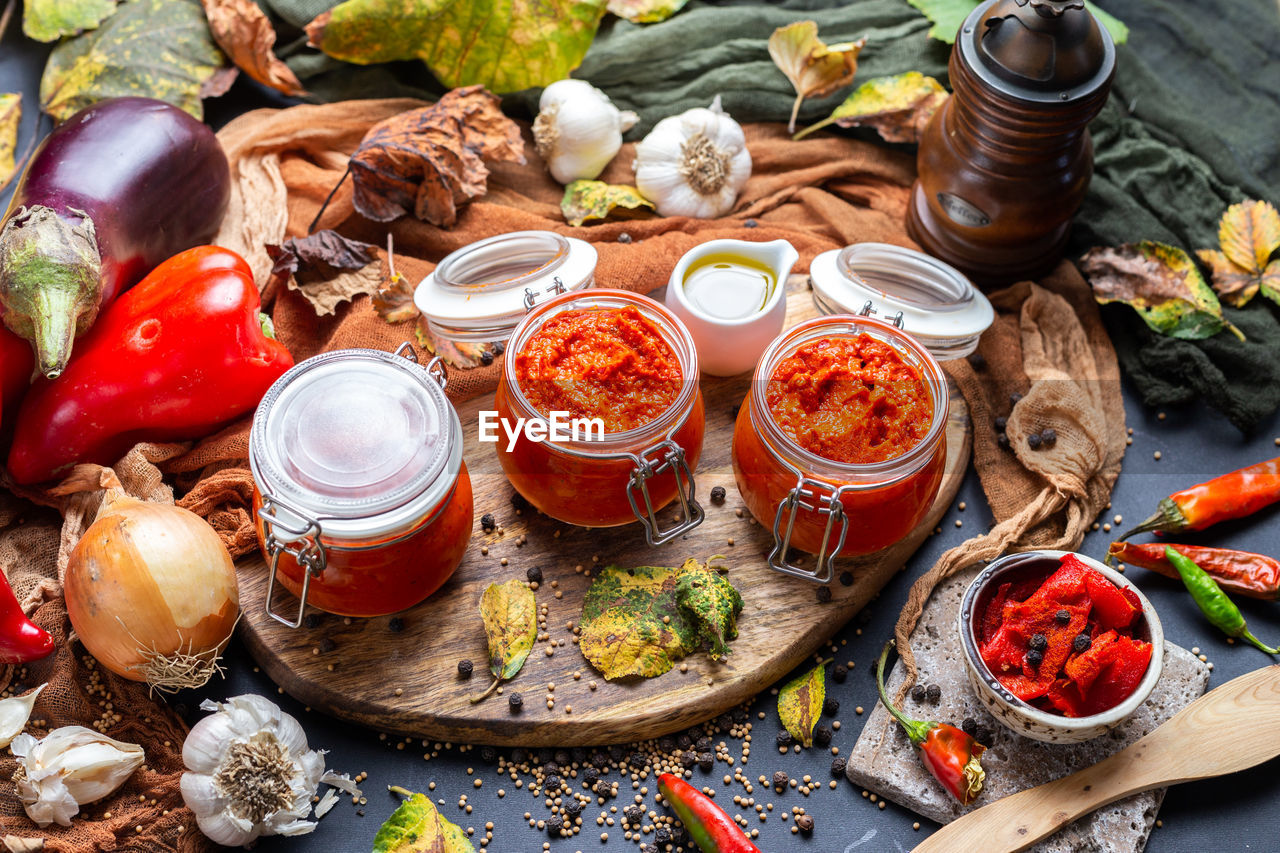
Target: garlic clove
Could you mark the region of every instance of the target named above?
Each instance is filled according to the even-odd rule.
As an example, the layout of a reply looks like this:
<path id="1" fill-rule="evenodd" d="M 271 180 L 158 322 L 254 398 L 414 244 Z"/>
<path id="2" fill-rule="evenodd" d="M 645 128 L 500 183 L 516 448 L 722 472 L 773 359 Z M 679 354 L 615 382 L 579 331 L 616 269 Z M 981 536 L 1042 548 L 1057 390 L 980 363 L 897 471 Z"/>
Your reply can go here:
<path id="1" fill-rule="evenodd" d="M 36 700 L 48 683 L 41 685 L 23 696 L 0 700 L 0 747 L 8 746 L 22 731 L 30 717 Z"/>
<path id="2" fill-rule="evenodd" d="M 193 728 L 188 735 L 183 745 L 182 753 L 183 763 L 188 770 L 203 774 L 213 774 L 221 762 L 226 743 L 239 733 L 234 730 L 229 715 L 216 715 L 205 719 L 201 725 Z"/>
<path id="3" fill-rule="evenodd" d="M 539 113 L 534 122 L 533 131 L 536 146 L 553 177 L 564 185 L 576 180 L 596 178 L 616 155 L 622 144 L 622 133 L 634 125 L 638 118 L 634 113 L 619 111 L 604 93 L 584 80 L 566 79 L 554 83 L 544 89 L 539 102 Z"/>

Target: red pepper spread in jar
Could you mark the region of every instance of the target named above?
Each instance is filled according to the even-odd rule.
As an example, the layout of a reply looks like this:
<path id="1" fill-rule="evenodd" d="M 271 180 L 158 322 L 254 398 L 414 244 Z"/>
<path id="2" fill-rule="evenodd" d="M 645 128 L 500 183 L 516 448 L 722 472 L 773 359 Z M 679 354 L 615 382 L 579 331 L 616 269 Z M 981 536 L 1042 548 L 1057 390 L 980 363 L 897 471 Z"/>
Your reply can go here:
<path id="1" fill-rule="evenodd" d="M 806 343 L 777 365 L 765 396 L 774 421 L 796 444 L 817 455 L 837 462 L 859 464 L 882 462 L 904 455 L 928 435 L 933 419 L 933 398 L 918 369 L 904 361 L 897 349 L 869 335 L 823 337 Z"/>
<path id="2" fill-rule="evenodd" d="M 1001 684 L 1014 695 L 1040 709 L 1070 717 L 1090 716 L 1115 707 L 1132 694 L 1146 673 L 1152 654 L 1152 644 L 1134 636 L 1142 621 L 1141 601 L 1129 590 L 1118 587 L 1072 555 L 1066 555 L 1055 572 L 1042 582 L 1036 577 L 1001 584 L 980 615 L 980 656 Z"/>
<path id="3" fill-rule="evenodd" d="M 516 355 L 515 370 L 521 392 L 532 406 L 541 413 L 566 412 L 572 418 L 602 418 L 607 434 L 640 427 L 658 418 L 678 398 L 683 378 L 678 357 L 661 333 L 659 326 L 633 305 L 615 309 L 573 309 L 556 314 L 543 323 Z"/>

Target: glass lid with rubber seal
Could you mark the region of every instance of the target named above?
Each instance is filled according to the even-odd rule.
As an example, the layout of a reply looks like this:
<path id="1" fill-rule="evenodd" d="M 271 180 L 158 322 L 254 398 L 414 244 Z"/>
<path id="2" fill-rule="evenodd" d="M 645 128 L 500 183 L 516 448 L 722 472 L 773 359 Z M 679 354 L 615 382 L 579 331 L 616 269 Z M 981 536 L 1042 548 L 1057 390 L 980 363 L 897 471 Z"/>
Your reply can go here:
<path id="1" fill-rule="evenodd" d="M 259 490 L 315 517 L 358 520 L 393 512 L 436 491 L 458 453 L 452 408 L 437 377 L 410 359 L 377 350 L 351 349 L 323 353 L 294 366 L 272 385 L 256 411 L 251 431 L 250 459 Z"/>
<path id="2" fill-rule="evenodd" d="M 979 337 L 995 320 L 991 302 L 958 269 L 919 251 L 885 243 L 861 243 L 819 254 L 810 266 L 810 282 L 816 307 L 824 314 L 870 314 L 899 326 L 923 345 L 939 361 L 965 357 L 976 349 Z"/>
<path id="3" fill-rule="evenodd" d="M 414 301 L 433 333 L 449 340 L 480 342 L 506 340 L 531 307 L 557 294 L 591 288 L 598 256 L 595 248 L 585 241 L 547 231 L 519 231 L 479 240 L 448 255 L 415 289 Z"/>

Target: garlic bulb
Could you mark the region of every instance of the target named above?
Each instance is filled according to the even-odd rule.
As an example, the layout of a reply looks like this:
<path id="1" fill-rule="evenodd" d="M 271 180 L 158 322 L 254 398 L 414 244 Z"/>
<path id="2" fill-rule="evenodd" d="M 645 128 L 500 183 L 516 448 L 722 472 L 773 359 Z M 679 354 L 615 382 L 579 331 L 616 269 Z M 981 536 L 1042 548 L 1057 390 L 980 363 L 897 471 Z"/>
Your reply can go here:
<path id="1" fill-rule="evenodd" d="M 638 118 L 634 112 L 618 110 L 604 93 L 582 80 L 566 79 L 548 85 L 541 94 L 538 114 L 533 124 L 533 134 L 538 153 L 546 163 L 553 177 L 561 184 L 568 184 L 575 180 L 596 178 L 617 153 L 622 143 L 622 133 L 634 126 Z"/>
<path id="2" fill-rule="evenodd" d="M 695 108 L 660 121 L 636 148 L 636 186 L 642 195 L 655 203 L 658 213 L 663 216 L 719 217 L 731 210 L 739 192 L 750 176 L 752 164 L 741 126 L 725 113 L 717 96 L 709 108 Z"/>
<path id="3" fill-rule="evenodd" d="M 17 735 L 21 733 L 31 715 L 36 700 L 48 683 L 45 683 L 24 695 L 12 697 L 0 701 L 0 747 L 8 746 Z"/>
<path id="4" fill-rule="evenodd" d="M 200 830 L 214 842 L 229 846 L 242 846 L 262 835 L 301 835 L 312 831 L 316 824 L 308 819 L 312 799 L 324 770 L 323 752 L 308 749 L 305 733 L 297 720 L 263 697 L 247 693 L 219 704 L 205 699 L 200 708 L 216 712 L 195 724 L 183 744 L 183 761 L 188 771 L 182 775 L 180 785 L 185 804 L 194 812 Z"/>
<path id="5" fill-rule="evenodd" d="M 12 753 L 19 758 L 19 766 L 13 777 L 19 798 L 30 818 L 42 828 L 54 823 L 71 827 L 71 818 L 79 812 L 79 806 L 97 801 L 115 792 L 143 762 L 145 757 L 141 746 L 118 741 L 82 726 L 67 726 L 56 729 L 39 741 L 29 734 L 18 735 L 11 744 Z"/>

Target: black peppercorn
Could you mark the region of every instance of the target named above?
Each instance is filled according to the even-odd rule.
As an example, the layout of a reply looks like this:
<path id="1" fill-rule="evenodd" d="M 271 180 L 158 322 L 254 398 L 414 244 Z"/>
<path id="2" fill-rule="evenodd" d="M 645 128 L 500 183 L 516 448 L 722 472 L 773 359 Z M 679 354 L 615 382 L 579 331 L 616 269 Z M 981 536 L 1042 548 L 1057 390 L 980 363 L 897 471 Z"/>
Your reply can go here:
<path id="1" fill-rule="evenodd" d="M 599 779 L 594 784 L 592 789 L 595 794 L 600 797 L 608 797 L 613 795 L 612 785 L 604 779 Z"/>
<path id="2" fill-rule="evenodd" d="M 970 717 L 963 720 L 961 726 L 962 731 L 971 736 L 975 736 L 978 729 L 977 721 Z"/>
<path id="3" fill-rule="evenodd" d="M 1091 637 L 1086 633 L 1082 633 L 1073 640 L 1073 650 L 1078 653 L 1084 653 L 1091 645 Z"/>
<path id="4" fill-rule="evenodd" d="M 979 743 L 990 746 L 994 741 L 994 735 L 991 730 L 983 726 L 979 726 L 974 736 Z"/>
<path id="5" fill-rule="evenodd" d="M 808 814 L 800 814 L 795 817 L 795 825 L 802 833 L 807 834 L 811 833 L 814 828 L 814 818 Z"/>
<path id="6" fill-rule="evenodd" d="M 832 760 L 831 767 L 831 775 L 834 777 L 839 777 L 844 775 L 847 765 L 847 760 L 843 757 L 837 757 Z"/>
<path id="7" fill-rule="evenodd" d="M 1065 609 L 1059 609 L 1055 615 L 1055 620 L 1058 625 L 1067 625 L 1071 620 L 1071 615 L 1069 611 Z"/>
<path id="8" fill-rule="evenodd" d="M 496 528 L 496 522 L 492 513 L 486 513 L 482 515 L 480 522 L 482 530 L 486 533 L 492 533 Z"/>
<path id="9" fill-rule="evenodd" d="M 625 751 L 620 745 L 609 746 L 607 750 L 611 759 L 616 762 L 622 761 L 625 756 Z"/>
<path id="10" fill-rule="evenodd" d="M 740 708 L 733 711 L 732 714 L 733 721 L 738 724 L 743 724 L 747 722 L 749 718 L 749 714 L 745 709 Z"/>
<path id="11" fill-rule="evenodd" d="M 582 775 L 583 781 L 589 786 L 593 786 L 600 778 L 598 770 L 595 767 L 589 766 L 583 770 Z"/>
<path id="12" fill-rule="evenodd" d="M 562 771 L 560 765 L 555 761 L 550 761 L 543 765 L 543 771 L 545 776 L 553 776 L 558 774 Z"/>
<path id="13" fill-rule="evenodd" d="M 698 752 L 703 752 L 711 750 L 712 746 L 712 742 L 710 737 L 704 735 L 697 738 L 695 745 Z"/>
<path id="14" fill-rule="evenodd" d="M 661 752 L 670 753 L 675 750 L 675 742 L 669 737 L 664 737 L 659 739 L 658 743 L 658 747 Z"/>
<path id="15" fill-rule="evenodd" d="M 517 748 L 513 750 L 511 758 L 512 763 L 519 765 L 523 765 L 528 759 L 528 751 L 522 748 Z"/>
<path id="16" fill-rule="evenodd" d="M 490 762 L 495 760 L 497 756 L 496 750 L 493 747 L 481 747 L 480 754 L 483 761 Z"/>
<path id="17" fill-rule="evenodd" d="M 649 762 L 646 756 L 642 753 L 638 751 L 632 753 L 628 758 L 628 764 L 633 768 L 637 770 L 643 769 Z"/>
<path id="18" fill-rule="evenodd" d="M 481 364 L 486 366 L 491 365 L 494 359 L 494 355 L 492 351 L 485 349 L 480 354 L 480 360 Z"/>
<path id="19" fill-rule="evenodd" d="M 985 369 L 987 365 L 987 361 L 981 353 L 975 352 L 968 357 L 968 361 L 975 371 L 981 371 Z"/>
<path id="20" fill-rule="evenodd" d="M 716 718 L 715 723 L 718 730 L 724 731 L 730 729 L 733 724 L 732 718 L 727 714 L 722 714 Z"/>
<path id="21" fill-rule="evenodd" d="M 388 630 L 394 633 L 399 633 L 403 631 L 405 627 L 404 620 L 400 617 L 392 617 L 388 623 Z"/>
<path id="22" fill-rule="evenodd" d="M 1007 418 L 1003 416 L 995 417 L 993 424 L 996 431 L 1002 433 L 1006 431 L 1007 423 Z"/>
<path id="23" fill-rule="evenodd" d="M 792 737 L 789 731 L 785 730 L 778 731 L 776 738 L 777 747 L 789 747 L 792 742 Z"/>
<path id="24" fill-rule="evenodd" d="M 929 703 L 936 704 L 941 700 L 941 686 L 935 683 L 927 685 L 926 690 L 926 698 Z"/>
<path id="25" fill-rule="evenodd" d="M 336 643 L 331 638 L 325 637 L 319 641 L 318 646 L 321 653 L 328 653 L 334 651 L 336 648 Z"/>
<path id="26" fill-rule="evenodd" d="M 521 709 L 523 702 L 521 694 L 518 692 L 511 692 L 508 696 L 509 707 L 512 712 L 517 712 Z"/>
<path id="27" fill-rule="evenodd" d="M 708 773 L 714 767 L 714 755 L 710 752 L 703 752 L 698 755 L 698 765 L 701 770 Z"/>
<path id="28" fill-rule="evenodd" d="M 573 760 L 569 752 L 562 750 L 557 750 L 554 755 L 554 761 L 562 769 L 568 766 Z"/>
<path id="29" fill-rule="evenodd" d="M 786 788 L 789 780 L 787 774 L 782 771 L 778 771 L 773 774 L 772 781 L 775 790 L 780 790 Z"/>
<path id="30" fill-rule="evenodd" d="M 1029 641 L 1029 647 L 1030 649 L 1042 652 L 1046 650 L 1048 645 L 1047 637 L 1041 633 L 1037 633 L 1032 635 Z"/>
<path id="31" fill-rule="evenodd" d="M 460 677 L 465 678 L 469 678 L 472 676 L 474 667 L 472 661 L 467 659 L 457 661 L 457 670 Z"/>
<path id="32" fill-rule="evenodd" d="M 829 603 L 832 599 L 832 592 L 829 586 L 823 585 L 817 588 L 817 600 L 822 603 Z"/>
<path id="33" fill-rule="evenodd" d="M 320 614 L 314 613 L 307 613 L 304 619 L 304 626 L 308 629 L 314 629 L 320 626 L 321 620 Z"/>
<path id="34" fill-rule="evenodd" d="M 545 830 L 550 834 L 554 836 L 560 833 L 564 825 L 563 819 L 559 814 L 554 814 L 545 819 L 544 824 Z"/>
<path id="35" fill-rule="evenodd" d="M 1033 667 L 1038 667 L 1043 661 L 1044 657 L 1043 652 L 1033 649 L 1027 652 L 1026 659 L 1029 665 Z"/>
<path id="36" fill-rule="evenodd" d="M 852 585 L 854 580 L 852 572 L 844 571 L 839 576 L 839 581 L 842 585 L 847 587 Z"/>
<path id="37" fill-rule="evenodd" d="M 697 763 L 697 753 L 691 750 L 683 750 L 680 755 L 680 763 L 686 768 L 690 768 Z"/>
<path id="38" fill-rule="evenodd" d="M 833 716 L 838 712 L 840 703 L 834 698 L 829 697 L 825 699 L 823 710 L 823 713 L 829 716 Z"/>
<path id="39" fill-rule="evenodd" d="M 1023 399 L 1023 394 L 1015 392 L 1010 395 L 1010 400 L 1011 404 L 1015 405 Z"/>
<path id="40" fill-rule="evenodd" d="M 654 841 L 660 844 L 670 844 L 674 839 L 674 834 L 670 827 L 664 825 L 658 827 L 655 831 Z"/>
<path id="41" fill-rule="evenodd" d="M 1007 435 L 1001 432 L 997 437 L 996 442 L 999 448 L 1007 451 L 1011 445 L 1010 441 Z"/>
<path id="42" fill-rule="evenodd" d="M 632 238 L 630 234 L 626 232 L 620 232 L 617 238 L 617 242 L 624 244 L 628 244 L 632 242 Z"/>
<path id="43" fill-rule="evenodd" d="M 710 495 L 711 501 L 715 504 L 722 504 L 726 497 L 726 489 L 722 486 L 716 486 L 711 489 Z"/>
<path id="44" fill-rule="evenodd" d="M 540 583 L 543 581 L 543 570 L 537 566 L 526 569 L 526 576 L 529 582 Z"/>
<path id="45" fill-rule="evenodd" d="M 644 808 L 638 804 L 633 804 L 624 808 L 623 812 L 627 821 L 634 826 L 639 824 L 642 820 L 645 814 Z"/>
<path id="46" fill-rule="evenodd" d="M 528 502 L 519 492 L 513 492 L 510 497 L 510 502 L 513 508 L 518 510 L 522 510 L 528 507 Z"/>
<path id="47" fill-rule="evenodd" d="M 1032 433 L 1027 436 L 1027 445 L 1033 450 L 1039 449 L 1041 446 L 1041 438 L 1039 434 L 1035 433 Z"/>
<path id="48" fill-rule="evenodd" d="M 814 743 L 821 747 L 825 747 L 830 745 L 833 735 L 832 730 L 825 726 L 819 726 L 814 733 Z"/>
<path id="49" fill-rule="evenodd" d="M 1056 443 L 1057 437 L 1056 430 L 1052 428 L 1045 428 L 1040 434 L 1041 441 L 1045 447 L 1052 447 Z"/>
<path id="50" fill-rule="evenodd" d="M 910 693 L 911 699 L 916 702 L 923 702 L 926 696 L 926 689 L 924 685 L 920 684 L 916 684 L 912 689 Z"/>
<path id="51" fill-rule="evenodd" d="M 558 792 L 562 785 L 562 780 L 560 776 L 555 774 L 545 777 L 543 785 L 544 791 L 549 792 Z"/>
<path id="52" fill-rule="evenodd" d="M 848 675 L 848 669 L 842 664 L 837 664 L 832 671 L 832 678 L 835 683 L 844 683 Z"/>
<path id="53" fill-rule="evenodd" d="M 744 223 L 744 227 L 749 228 L 755 228 L 758 226 L 758 222 L 753 218 L 748 218 Z"/>
<path id="54" fill-rule="evenodd" d="M 593 753 L 589 762 L 597 768 L 602 768 L 607 766 L 609 759 L 607 755 L 598 751 Z"/>
<path id="55" fill-rule="evenodd" d="M 561 807 L 563 813 L 567 814 L 571 818 L 575 817 L 581 813 L 584 807 L 582 802 L 575 797 L 568 797 L 563 803 Z"/>
<path id="56" fill-rule="evenodd" d="M 505 343 L 502 341 L 497 341 L 492 344 L 492 351 L 495 356 L 501 355 L 505 350 Z"/>
<path id="57" fill-rule="evenodd" d="M 686 749 L 693 745 L 694 739 L 687 733 L 683 733 L 678 735 L 676 740 L 677 746 L 683 749 Z"/>

